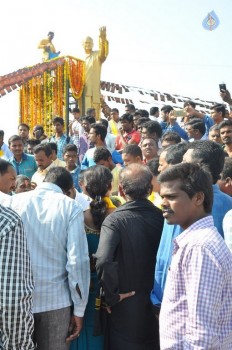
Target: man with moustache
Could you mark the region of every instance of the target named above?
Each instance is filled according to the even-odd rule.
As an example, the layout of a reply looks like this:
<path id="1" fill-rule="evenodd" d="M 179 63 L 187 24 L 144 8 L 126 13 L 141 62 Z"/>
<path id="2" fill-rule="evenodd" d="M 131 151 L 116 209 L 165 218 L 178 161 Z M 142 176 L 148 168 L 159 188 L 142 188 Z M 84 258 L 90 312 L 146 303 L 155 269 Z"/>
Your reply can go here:
<path id="1" fill-rule="evenodd" d="M 36 171 L 37 169 L 37 165 L 35 161 L 34 156 L 29 154 L 24 153 L 24 145 L 21 137 L 17 135 L 14 135 L 9 138 L 8 143 L 9 143 L 9 147 L 13 155 L 9 160 L 9 161 L 13 166 L 14 167 L 17 174 L 18 175 L 23 175 L 28 176 L 31 180 L 31 178 Z"/>
<path id="2" fill-rule="evenodd" d="M 224 165 L 225 154 L 220 145 L 212 141 L 205 140 L 203 141 L 197 141 L 189 143 L 187 152 L 183 156 L 183 162 L 192 163 L 197 163 L 204 167 L 208 168 L 212 177 L 213 186 L 213 199 L 212 214 L 216 228 L 223 238 L 224 236 L 222 222 L 225 215 L 232 207 L 232 198 L 219 190 L 217 183 Z M 151 295 L 151 299 L 157 314 L 159 313 L 161 302 L 162 304 L 163 295 L 165 287 L 167 273 L 170 265 L 174 239 L 182 233 L 182 226 L 176 224 L 172 225 L 168 225 L 165 219 L 165 221 L 156 261 L 154 286 Z"/>
<path id="3" fill-rule="evenodd" d="M 36 164 L 37 162 L 38 169 L 33 175 L 31 181 L 37 184 L 38 185 L 42 183 L 45 177 L 48 172 L 54 165 L 53 166 L 52 155 L 52 150 L 49 143 L 38 144 L 34 149 L 34 153 Z"/>
<path id="4" fill-rule="evenodd" d="M 172 258 L 168 273 L 160 315 L 160 350 L 181 349 L 219 349 L 226 350 L 232 348 L 232 306 L 231 302 L 232 290 L 232 256 L 224 241 L 215 227 L 211 214 L 213 201 L 213 192 L 211 176 L 197 164 L 189 163 L 182 163 L 169 168 L 159 175 L 159 179 L 161 186 L 160 192 L 162 197 L 163 216 L 169 224 L 179 224 L 184 231 L 174 239 Z"/>
<path id="5" fill-rule="evenodd" d="M 224 151 L 230 156 L 228 157 L 232 157 L 232 121 L 228 120 L 223 120 L 219 125 L 220 135 L 222 142 L 224 146 Z"/>
<path id="6" fill-rule="evenodd" d="M 155 140 L 151 138 L 144 138 L 141 142 L 141 147 L 140 145 L 142 152 L 143 156 L 143 160 L 145 164 L 146 163 L 150 160 L 156 158 L 158 158 L 158 148 L 157 144 Z"/>

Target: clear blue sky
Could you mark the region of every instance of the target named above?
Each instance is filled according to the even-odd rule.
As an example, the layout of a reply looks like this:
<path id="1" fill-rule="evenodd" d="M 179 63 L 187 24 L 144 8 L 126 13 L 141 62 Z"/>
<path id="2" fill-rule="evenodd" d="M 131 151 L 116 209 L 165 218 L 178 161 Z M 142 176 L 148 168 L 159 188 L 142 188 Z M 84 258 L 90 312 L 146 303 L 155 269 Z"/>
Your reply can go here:
<path id="1" fill-rule="evenodd" d="M 82 52 L 81 41 L 87 35 L 92 36 L 97 49 L 98 31 L 99 26 L 106 25 L 110 47 L 110 54 L 102 69 L 102 79 L 112 82 L 125 84 L 188 96 L 220 101 L 218 93 L 218 84 L 223 80 L 232 91 L 232 65 L 231 61 L 232 53 L 231 43 L 232 23 L 231 19 L 232 7 L 232 0 L 197 0 L 193 1 L 181 0 L 146 0 L 142 1 L 128 0 L 54 0 L 38 1 L 24 0 L 20 1 L 12 0 L 4 3 L 1 14 L 2 18 L 0 25 L 1 33 L 0 41 L 1 53 L 0 75 L 4 75 L 20 68 L 38 63 L 41 57 L 40 52 L 37 48 L 38 42 L 45 37 L 50 30 L 55 32 L 54 44 L 57 50 L 61 50 L 62 55 L 70 55 L 81 58 Z M 12 93 L 0 100 L 1 123 L 7 134 L 12 133 L 12 128 L 17 125 L 18 101 L 17 93 Z M 202 21 L 211 10 L 215 11 L 220 20 L 220 25 L 215 31 L 209 32 L 202 28 Z"/>

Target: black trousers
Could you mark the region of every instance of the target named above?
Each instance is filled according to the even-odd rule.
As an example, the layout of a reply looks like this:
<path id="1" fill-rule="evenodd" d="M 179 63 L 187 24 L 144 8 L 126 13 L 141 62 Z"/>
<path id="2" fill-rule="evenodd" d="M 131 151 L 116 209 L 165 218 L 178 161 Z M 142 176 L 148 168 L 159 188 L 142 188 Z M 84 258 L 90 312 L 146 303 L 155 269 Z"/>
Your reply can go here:
<path id="1" fill-rule="evenodd" d="M 155 317 L 155 327 L 154 331 L 155 339 L 153 342 L 149 343 L 145 343 L 141 344 L 141 343 L 130 342 L 122 337 L 120 334 L 111 327 L 110 328 L 110 323 L 107 327 L 105 337 L 105 343 L 104 350 L 160 350 L 159 335 L 159 323 L 158 318 Z"/>

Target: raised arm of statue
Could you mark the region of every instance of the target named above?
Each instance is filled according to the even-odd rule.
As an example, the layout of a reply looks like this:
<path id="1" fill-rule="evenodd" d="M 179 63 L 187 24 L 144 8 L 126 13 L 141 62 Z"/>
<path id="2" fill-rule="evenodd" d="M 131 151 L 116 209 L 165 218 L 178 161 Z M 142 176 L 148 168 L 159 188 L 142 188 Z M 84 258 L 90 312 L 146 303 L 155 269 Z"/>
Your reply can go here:
<path id="1" fill-rule="evenodd" d="M 108 55 L 109 48 L 109 44 L 106 38 L 106 27 L 104 26 L 102 27 L 100 27 L 99 32 L 100 32 L 99 37 L 99 57 L 102 64 L 106 59 Z"/>
<path id="2" fill-rule="evenodd" d="M 100 38 L 102 38 L 102 40 L 106 40 L 106 27 L 104 26 L 102 27 L 100 27 L 99 30 L 100 34 Z"/>

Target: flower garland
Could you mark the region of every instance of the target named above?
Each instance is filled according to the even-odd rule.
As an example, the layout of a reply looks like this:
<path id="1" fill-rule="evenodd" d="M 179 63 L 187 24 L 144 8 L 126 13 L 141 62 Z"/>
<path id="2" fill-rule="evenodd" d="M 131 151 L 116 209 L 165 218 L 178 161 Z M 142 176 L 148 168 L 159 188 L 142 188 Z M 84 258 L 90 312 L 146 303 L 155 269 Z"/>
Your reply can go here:
<path id="1" fill-rule="evenodd" d="M 75 99 L 79 99 L 83 92 L 85 76 L 85 65 L 84 61 L 68 56 L 64 59 L 58 58 L 47 63 L 47 69 L 44 71 L 38 71 L 39 74 L 23 84 L 20 89 L 19 97 L 20 109 L 20 121 L 28 124 L 31 130 L 36 124 L 43 125 L 45 133 L 49 136 L 52 134 L 52 120 L 55 115 L 62 116 L 65 120 L 65 114 L 67 110 L 67 85 L 68 81 L 73 96 Z"/>
<path id="2" fill-rule="evenodd" d="M 69 81 L 73 97 L 78 100 L 81 96 L 84 88 L 85 78 L 85 62 L 81 60 L 73 58 L 69 56 L 66 58 L 66 62 L 68 70 Z"/>
<path id="3" fill-rule="evenodd" d="M 66 61 L 63 67 L 64 68 L 63 73 L 63 91 L 62 106 L 61 106 L 63 114 L 65 115 L 66 111 L 66 105 L 67 101 L 66 96 L 67 91 L 68 75 L 68 73 L 67 66 Z M 66 123 L 65 124 L 65 129 L 66 127 Z M 66 120 L 64 121 L 66 122 Z"/>
<path id="4" fill-rule="evenodd" d="M 47 76 L 46 72 L 44 72 L 42 78 L 43 94 L 41 103 L 42 117 L 43 125 L 45 134 L 49 133 L 48 132 L 49 126 L 47 122 L 46 104 L 47 102 Z"/>

